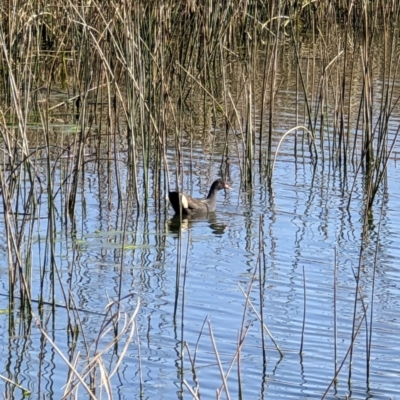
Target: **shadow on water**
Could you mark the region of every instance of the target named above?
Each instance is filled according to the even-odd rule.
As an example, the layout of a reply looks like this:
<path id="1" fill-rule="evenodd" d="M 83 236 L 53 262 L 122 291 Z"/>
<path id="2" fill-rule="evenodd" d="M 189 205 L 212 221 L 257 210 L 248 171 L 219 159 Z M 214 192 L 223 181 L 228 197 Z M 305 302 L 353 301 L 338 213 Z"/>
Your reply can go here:
<path id="1" fill-rule="evenodd" d="M 200 214 L 193 216 L 186 216 L 181 220 L 180 215 L 175 215 L 170 219 L 168 221 L 168 231 L 174 235 L 178 235 L 180 231 L 185 231 L 193 227 L 195 224 L 207 221 L 208 225 L 214 235 L 223 235 L 227 229 L 228 225 L 219 221 L 218 220 L 216 214 L 213 212 L 206 214 Z"/>

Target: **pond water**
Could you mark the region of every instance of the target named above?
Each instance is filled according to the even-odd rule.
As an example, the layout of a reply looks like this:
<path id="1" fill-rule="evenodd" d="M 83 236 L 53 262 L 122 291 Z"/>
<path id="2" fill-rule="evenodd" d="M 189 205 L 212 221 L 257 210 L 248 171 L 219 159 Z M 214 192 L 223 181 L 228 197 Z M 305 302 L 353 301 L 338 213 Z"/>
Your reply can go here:
<path id="1" fill-rule="evenodd" d="M 235 357 L 246 301 L 241 289 L 247 292 L 253 280 L 250 298 L 258 312 L 260 307 L 259 258 L 261 228 L 263 233 L 264 256 L 261 261 L 264 322 L 282 351 L 282 357 L 266 334 L 265 340 L 266 364 L 263 360 L 260 324 L 253 310 L 245 311 L 244 326 L 249 329 L 241 349 L 240 362 L 243 394 L 248 398 L 320 398 L 333 379 L 335 367 L 334 292 L 335 251 L 337 255 L 336 313 L 337 317 L 337 364 L 341 363 L 351 343 L 354 302 L 362 223 L 362 195 L 356 188 L 350 210 L 346 210 L 347 195 L 342 194 L 346 185 L 339 171 L 315 170 L 310 162 L 295 163 L 289 154 L 277 163 L 274 178 L 273 193 L 268 191 L 265 184 L 258 184 L 248 193 L 240 192 L 240 176 L 232 160 L 230 193 L 219 192 L 217 211 L 210 216 L 191 221 L 182 227 L 181 238 L 170 222 L 173 213 L 169 208 L 163 216 L 157 215 L 151 203 L 147 214 L 129 214 L 122 272 L 118 210 L 113 201 L 101 205 L 101 182 L 96 174 L 85 176 L 91 187 L 85 188 L 85 209 L 79 222 L 78 241 L 70 239 L 60 220 L 56 254 L 62 282 L 70 282 L 88 343 L 92 347 L 104 318 L 101 312 L 118 293 L 121 273 L 123 295 L 135 294 L 124 307 L 131 312 L 140 297 L 140 310 L 136 319 L 138 334 L 130 345 L 113 382 L 114 398 L 140 398 L 139 370 L 143 378 L 143 398 L 169 399 L 190 396 L 182 385 L 180 354 L 182 338 L 187 344 L 193 358 L 197 341 L 196 371 L 201 397 L 213 399 L 222 382 L 210 334 L 211 327 L 224 372 Z M 400 355 L 398 340 L 400 292 L 398 266 L 400 239 L 398 230 L 399 214 L 399 172 L 391 162 L 386 191 L 379 196 L 376 208 L 377 217 L 371 230 L 369 250 L 362 255 L 360 295 L 371 310 L 374 252 L 377 246 L 370 381 L 366 377 L 366 329 L 369 325 L 362 324 L 355 342 L 351 384 L 348 380 L 349 365 L 347 360 L 336 384 L 331 388 L 328 398 L 343 398 L 346 394 L 356 398 L 396 398 L 399 394 L 397 371 Z M 59 355 L 47 344 L 42 349 L 39 334 L 34 327 L 28 337 L 18 329 L 14 337 L 7 337 L 8 314 L 1 315 L 3 370 L 18 370 L 17 382 L 33 391 L 32 399 L 46 393 L 53 398 L 61 398 L 62 388 L 66 381 L 66 367 Z M 43 322 L 62 352 L 68 354 L 66 335 L 67 321 L 65 309 L 60 307 L 52 317 L 49 306 Z M 191 194 L 204 195 L 210 181 L 198 169 L 199 177 L 193 176 Z M 7 266 L 3 260 L 1 276 L 2 310 L 7 309 Z M 237 362 L 227 379 L 230 395 L 237 398 L 238 386 Z M 192 386 L 193 381 L 187 349 L 185 349 L 183 378 Z M 177 277 L 177 262 L 182 260 L 177 316 L 174 312 Z M 37 298 L 40 289 L 38 269 L 34 268 L 32 299 Z M 44 236 L 36 241 L 36 251 L 46 242 Z M 362 315 L 359 307 L 355 325 L 360 324 Z M 37 386 L 39 372 L 44 379 L 41 388 Z M 63 304 L 61 292 L 57 289 L 56 299 Z M 2 259 L 6 261 L 6 249 L 2 246 Z M 105 361 L 112 363 L 111 351 Z M 303 337 L 303 352 L 299 353 Z"/>
<path id="2" fill-rule="evenodd" d="M 394 157 L 389 161 L 387 179 L 375 201 L 364 249 L 361 253 L 365 190 L 362 176 L 352 167 L 346 171 L 333 161 L 319 159 L 315 165 L 308 155 L 294 158 L 294 138 L 292 134 L 284 142 L 274 170 L 272 190 L 261 171 L 254 169 L 254 187 L 244 190 L 234 139 L 229 140 L 228 180 L 233 190 L 219 192 L 217 212 L 178 225 L 172 221 L 173 213 L 165 200 L 164 186 L 150 178 L 150 196 L 148 206 L 139 210 L 126 199 L 119 204 L 114 169 L 98 171 L 96 163 L 86 163 L 84 182 L 79 191 L 74 228 L 59 213 L 56 217 L 56 262 L 59 275 L 55 277 L 55 297 L 58 305 L 54 314 L 47 303 L 39 320 L 56 346 L 43 339 L 35 324 L 15 316 L 15 329 L 9 332 L 7 242 L 3 232 L 0 243 L 0 279 L 1 373 L 31 391 L 29 399 L 62 397 L 68 369 L 60 353 L 69 358 L 71 344 L 67 336 L 68 318 L 60 282 L 71 291 L 83 330 L 78 339 L 78 370 L 88 352 L 94 353 L 107 304 L 122 293 L 124 310 L 132 314 L 140 301 L 133 338 L 124 354 L 120 354 L 128 335 L 122 336 L 117 350 L 112 348 L 103 356 L 105 368 L 110 368 L 122 357 L 118 372 L 111 378 L 113 399 L 158 399 L 193 398 L 183 380 L 192 388 L 197 384 L 203 399 L 216 398 L 216 390 L 222 390 L 221 398 L 226 398 L 220 368 L 226 373 L 233 363 L 227 382 L 230 398 L 238 398 L 239 382 L 245 399 L 265 398 L 278 399 L 321 398 L 328 389 L 327 398 L 399 398 L 400 345 L 398 341 L 400 308 L 399 235 L 400 174 Z M 181 150 L 188 161 L 183 182 L 184 190 L 195 197 L 205 196 L 212 181 L 219 176 L 225 136 L 216 129 Z M 41 284 L 40 269 L 44 259 L 47 227 L 46 198 L 44 193 L 41 199 L 42 219 L 38 221 L 34 235 L 32 267 L 32 299 L 37 300 L 42 286 L 50 298 L 53 277 L 47 271 Z M 286 129 L 297 125 L 293 93 L 288 89 L 281 95 L 277 109 L 275 144 Z M 256 311 L 260 313 L 260 296 L 264 323 L 280 349 L 280 354 L 266 332 L 263 345 L 260 321 L 241 290 L 247 293 Z M 0 379 L 0 385 L 7 398 L 21 398 L 19 390 Z M 357 329 L 351 367 L 348 353 L 352 339 L 353 320 Z M 124 192 L 128 173 L 122 166 L 117 172 Z M 237 359 L 238 339 L 244 330 L 246 334 L 241 347 L 239 369 Z M 372 323 L 372 344 L 368 372 L 368 337 Z M 109 332 L 99 343 L 99 349 L 112 339 Z M 214 140 L 216 150 L 211 154 L 205 145 Z M 168 163 L 174 165 L 174 150 L 169 148 Z M 335 374 L 344 359 L 337 381 L 330 386 Z M 195 358 L 195 377 L 192 372 L 190 358 Z M 59 195 L 56 207 L 62 207 L 64 199 Z M 80 398 L 90 398 L 81 387 Z M 357 295 L 356 277 L 358 269 L 360 273 Z M 4 220 L 1 216 L 0 231 L 4 232 Z M 391 135 L 398 127 L 393 121 Z M 121 233 L 126 222 L 126 235 Z M 367 308 L 364 320 L 363 305 Z"/>

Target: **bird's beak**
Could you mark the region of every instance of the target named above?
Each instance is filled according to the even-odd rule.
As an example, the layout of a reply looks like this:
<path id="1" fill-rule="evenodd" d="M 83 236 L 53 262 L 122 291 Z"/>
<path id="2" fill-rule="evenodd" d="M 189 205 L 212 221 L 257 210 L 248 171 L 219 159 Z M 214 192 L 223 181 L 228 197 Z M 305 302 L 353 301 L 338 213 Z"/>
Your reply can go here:
<path id="1" fill-rule="evenodd" d="M 232 190 L 231 189 L 231 187 L 225 183 L 224 185 L 224 189 Z"/>

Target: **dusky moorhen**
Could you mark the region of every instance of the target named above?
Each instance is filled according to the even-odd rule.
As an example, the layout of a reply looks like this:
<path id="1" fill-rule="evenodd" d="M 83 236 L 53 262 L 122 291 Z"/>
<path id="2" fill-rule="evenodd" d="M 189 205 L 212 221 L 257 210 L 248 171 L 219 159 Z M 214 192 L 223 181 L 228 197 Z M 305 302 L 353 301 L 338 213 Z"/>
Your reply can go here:
<path id="1" fill-rule="evenodd" d="M 179 196 L 181 196 L 182 214 L 183 216 L 191 215 L 197 213 L 203 213 L 215 211 L 216 206 L 217 192 L 222 189 L 231 189 L 224 181 L 223 179 L 219 179 L 214 181 L 209 191 L 207 198 L 203 199 L 194 199 L 184 193 L 180 193 L 176 191 L 169 192 L 169 200 L 176 214 L 180 214 L 180 205 Z"/>

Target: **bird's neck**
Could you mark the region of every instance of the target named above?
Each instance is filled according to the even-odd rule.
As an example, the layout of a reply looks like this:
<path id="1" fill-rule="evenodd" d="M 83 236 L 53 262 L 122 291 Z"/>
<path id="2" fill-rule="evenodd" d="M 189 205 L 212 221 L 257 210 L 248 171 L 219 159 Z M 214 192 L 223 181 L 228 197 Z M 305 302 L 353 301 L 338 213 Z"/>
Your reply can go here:
<path id="1" fill-rule="evenodd" d="M 215 199 L 217 194 L 218 190 L 212 187 L 211 186 L 209 193 L 207 197 L 207 200 L 214 199 Z"/>

